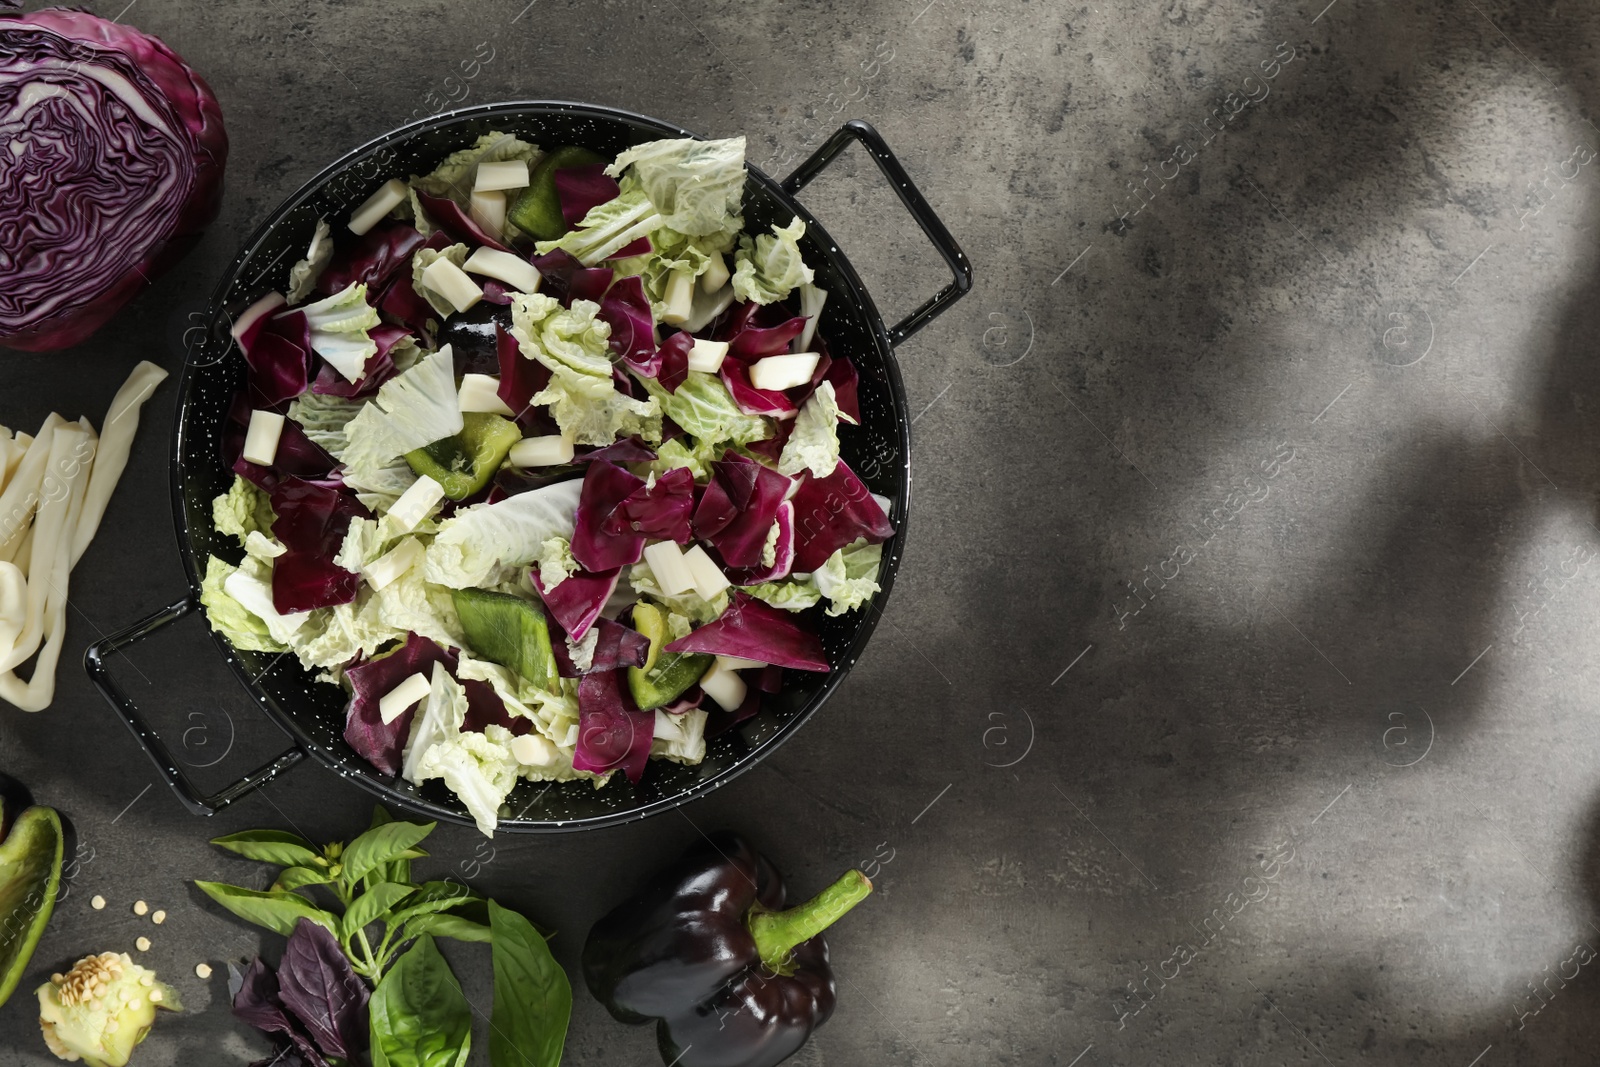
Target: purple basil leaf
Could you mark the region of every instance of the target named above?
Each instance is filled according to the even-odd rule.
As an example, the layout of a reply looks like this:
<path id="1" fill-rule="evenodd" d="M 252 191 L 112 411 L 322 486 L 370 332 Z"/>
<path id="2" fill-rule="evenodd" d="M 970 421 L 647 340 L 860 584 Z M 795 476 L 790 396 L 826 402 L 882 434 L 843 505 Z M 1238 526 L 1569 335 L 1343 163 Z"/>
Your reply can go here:
<path id="1" fill-rule="evenodd" d="M 804 573 L 815 571 L 836 551 L 862 538 L 873 544 L 882 543 L 894 534 L 894 528 L 870 492 L 842 459 L 831 476 L 821 480 L 812 475 L 802 475 L 800 486 L 791 499 L 795 509 L 796 551 L 794 570 Z"/>
<path id="2" fill-rule="evenodd" d="M 827 672 L 831 669 L 819 637 L 802 626 L 789 612 L 773 607 L 737 590 L 729 607 L 721 616 L 666 646 L 666 652 L 690 652 L 738 657 L 803 670 Z"/>
<path id="3" fill-rule="evenodd" d="M 555 188 L 567 228 L 572 229 L 594 207 L 616 198 L 620 192 L 619 183 L 613 178 L 604 174 L 606 163 L 557 169 L 553 175 Z"/>
<path id="4" fill-rule="evenodd" d="M 326 928 L 302 917 L 289 938 L 278 972 L 281 1002 L 306 1027 L 323 1054 L 349 1060 L 366 1048 L 366 1005 L 370 994 L 364 981 L 356 975 L 339 943 Z"/>
<path id="5" fill-rule="evenodd" d="M 240 988 L 232 1002 L 232 1011 L 235 1017 L 269 1036 L 280 1050 L 291 1047 L 294 1051 L 281 1053 L 284 1062 L 297 1053 L 310 1067 L 330 1067 L 311 1038 L 285 1008 L 280 998 L 279 983 L 271 969 L 257 956 L 243 974 Z"/>
<path id="6" fill-rule="evenodd" d="M 643 777 L 654 735 L 655 712 L 640 712 L 631 697 L 622 670 L 587 673 L 579 682 L 579 734 L 574 761 L 574 768 L 602 773 L 620 768 L 634 784 Z"/>

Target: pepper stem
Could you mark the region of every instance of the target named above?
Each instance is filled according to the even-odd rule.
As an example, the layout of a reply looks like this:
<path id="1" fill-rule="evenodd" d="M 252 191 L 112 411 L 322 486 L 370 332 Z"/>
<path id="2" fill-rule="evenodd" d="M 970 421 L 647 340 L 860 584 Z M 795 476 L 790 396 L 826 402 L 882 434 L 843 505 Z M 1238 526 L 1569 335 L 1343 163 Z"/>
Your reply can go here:
<path id="1" fill-rule="evenodd" d="M 782 911 L 769 911 L 756 906 L 747 916 L 747 925 L 755 941 L 761 961 L 773 973 L 789 975 L 793 969 L 791 956 L 794 948 L 827 929 L 873 891 L 872 883 L 860 870 L 852 868 L 831 885 L 808 901 Z"/>

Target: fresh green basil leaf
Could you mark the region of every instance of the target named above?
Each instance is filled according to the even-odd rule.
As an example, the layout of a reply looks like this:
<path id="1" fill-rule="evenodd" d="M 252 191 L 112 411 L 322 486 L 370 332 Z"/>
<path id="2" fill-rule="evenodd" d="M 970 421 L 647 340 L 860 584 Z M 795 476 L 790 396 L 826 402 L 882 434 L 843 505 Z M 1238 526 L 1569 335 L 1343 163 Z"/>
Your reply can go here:
<path id="1" fill-rule="evenodd" d="M 451 910 L 480 898 L 468 887 L 458 882 L 433 881 L 425 883 L 417 889 L 416 895 L 408 899 L 406 906 L 395 910 L 387 921 L 392 926 L 397 926 L 416 916 Z"/>
<path id="2" fill-rule="evenodd" d="M 349 940 L 368 925 L 384 917 L 396 903 L 412 895 L 415 887 L 393 882 L 383 882 L 354 899 L 342 916 L 343 938 Z"/>
<path id="3" fill-rule="evenodd" d="M 388 970 L 372 994 L 369 1004 L 372 1067 L 460 1067 L 467 1061 L 471 1040 L 471 1009 L 449 967 L 430 936 L 423 936 Z"/>
<path id="4" fill-rule="evenodd" d="M 277 830 L 253 830 L 212 839 L 211 843 L 234 852 L 249 859 L 285 866 L 308 866 L 314 864 L 319 854 L 311 844 L 296 834 Z"/>
<path id="5" fill-rule="evenodd" d="M 362 879 L 363 887 L 369 890 L 378 884 L 385 882 L 411 883 L 412 879 L 411 860 L 422 857 L 427 854 L 419 850 L 408 850 L 404 855 L 367 872 Z M 375 805 L 370 830 L 394 822 L 393 816 L 381 805 Z"/>
<path id="6" fill-rule="evenodd" d="M 262 892 L 216 882 L 196 881 L 194 885 L 235 915 L 247 921 L 286 936 L 292 933 L 298 921 L 304 918 L 321 925 L 337 936 L 339 925 L 339 919 L 292 892 Z"/>
<path id="7" fill-rule="evenodd" d="M 326 884 L 332 880 L 328 870 L 295 866 L 287 868 L 280 872 L 272 887 L 273 891 L 290 891 L 314 885 Z"/>
<path id="8" fill-rule="evenodd" d="M 572 991 L 566 975 L 550 953 L 546 940 L 525 917 L 490 900 L 487 904 L 491 922 L 494 978 L 494 999 L 490 1040 L 490 1060 L 493 1067 L 559 1067 L 572 1007 Z"/>
<path id="9" fill-rule="evenodd" d="M 425 934 L 466 942 L 488 943 L 493 939 L 490 926 L 451 913 L 432 913 L 416 916 L 407 921 L 402 938 L 407 939 Z"/>
<path id="10" fill-rule="evenodd" d="M 436 824 L 432 822 L 421 824 L 396 821 L 386 823 L 368 830 L 349 843 L 342 852 L 343 876 L 347 885 L 354 885 L 370 872 L 383 865 L 399 860 L 413 858 L 419 854 L 414 847 L 433 830 Z"/>

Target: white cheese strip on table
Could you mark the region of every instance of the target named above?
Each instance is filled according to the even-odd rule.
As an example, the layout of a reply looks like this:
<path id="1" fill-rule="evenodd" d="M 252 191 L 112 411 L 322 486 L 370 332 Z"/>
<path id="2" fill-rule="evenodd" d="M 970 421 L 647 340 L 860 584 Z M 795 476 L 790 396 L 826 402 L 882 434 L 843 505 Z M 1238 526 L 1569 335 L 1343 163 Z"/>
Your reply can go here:
<path id="1" fill-rule="evenodd" d="M 72 565 L 76 565 L 97 532 L 111 497 L 127 465 L 143 406 L 155 390 L 168 376 L 167 370 L 143 360 L 135 368 L 113 399 L 103 423 L 85 500 L 83 515 L 78 525 L 73 542 Z"/>
<path id="2" fill-rule="evenodd" d="M 28 618 L 10 654 L 0 659 L 0 697 L 24 711 L 35 712 L 49 706 L 54 697 L 56 669 L 65 635 L 72 542 L 83 505 L 96 438 L 79 427 L 64 427 L 56 433 L 35 531 L 29 566 Z M 38 656 L 31 679 L 25 683 L 12 672 L 37 651 Z M 80 461 L 75 471 L 68 475 L 73 457 Z"/>
<path id="3" fill-rule="evenodd" d="M 0 562 L 0 648 L 8 648 L 12 646 L 25 625 L 27 606 L 27 578 L 20 568 L 9 562 Z"/>
<path id="4" fill-rule="evenodd" d="M 429 696 L 431 685 L 429 677 L 418 671 L 408 677 L 379 700 L 379 713 L 381 721 L 386 725 L 392 724 L 401 714 Z"/>
<path id="5" fill-rule="evenodd" d="M 386 182 L 354 211 L 349 222 L 349 230 L 358 236 L 366 234 L 385 216 L 409 198 L 409 189 L 405 182 L 397 178 Z"/>
<path id="6" fill-rule="evenodd" d="M 463 376 L 458 392 L 458 408 L 464 413 L 488 413 L 512 418 L 515 414 L 498 395 L 499 381 L 489 374 L 469 373 Z"/>
<path id="7" fill-rule="evenodd" d="M 44 422 L 0 496 L 0 560 L 17 560 L 17 551 L 38 506 L 43 479 L 55 432 L 67 423 L 57 414 L 52 413 Z"/>
<path id="8" fill-rule="evenodd" d="M 525 293 L 534 293 L 538 291 L 543 277 L 533 265 L 515 254 L 486 247 L 479 247 L 468 256 L 463 265 L 466 272 L 493 278 Z"/>

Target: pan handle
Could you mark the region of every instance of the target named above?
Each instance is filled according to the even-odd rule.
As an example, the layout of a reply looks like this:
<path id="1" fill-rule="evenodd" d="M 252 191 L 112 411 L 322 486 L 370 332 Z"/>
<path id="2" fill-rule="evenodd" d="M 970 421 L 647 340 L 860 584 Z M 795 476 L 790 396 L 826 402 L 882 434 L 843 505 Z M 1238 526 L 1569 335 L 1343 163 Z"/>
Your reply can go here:
<path id="1" fill-rule="evenodd" d="M 972 288 L 972 268 L 960 247 L 920 192 L 877 130 L 864 120 L 850 120 L 841 127 L 780 184 L 784 192 L 793 196 L 818 176 L 852 140 L 861 143 L 952 272 L 953 281 L 889 330 L 890 345 L 897 346 L 930 322 Z"/>
<path id="2" fill-rule="evenodd" d="M 178 766 L 165 742 L 149 725 L 120 685 L 110 674 L 106 662 L 110 656 L 190 614 L 199 606 L 198 598 L 193 593 L 88 648 L 84 658 L 85 671 L 182 803 L 194 814 L 208 816 L 214 814 L 288 770 L 305 758 L 305 752 L 293 746 L 250 773 L 211 795 L 201 793 Z"/>

